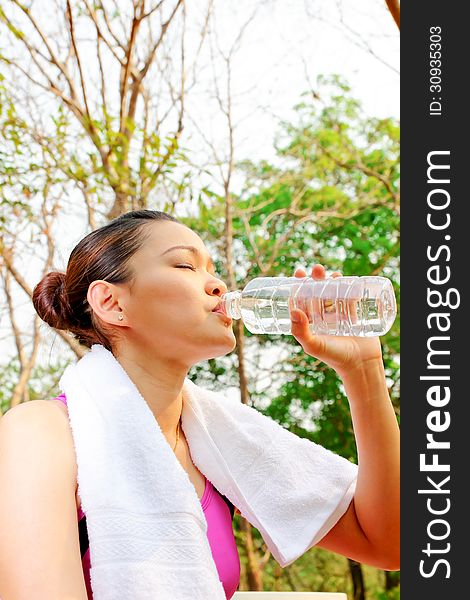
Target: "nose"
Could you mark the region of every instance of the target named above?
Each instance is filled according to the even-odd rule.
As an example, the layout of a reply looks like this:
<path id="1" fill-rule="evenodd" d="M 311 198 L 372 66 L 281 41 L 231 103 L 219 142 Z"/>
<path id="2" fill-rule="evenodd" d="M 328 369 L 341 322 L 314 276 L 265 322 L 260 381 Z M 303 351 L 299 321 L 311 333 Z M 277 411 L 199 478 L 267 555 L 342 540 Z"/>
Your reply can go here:
<path id="1" fill-rule="evenodd" d="M 206 289 L 210 295 L 221 296 L 229 291 L 224 282 L 220 279 L 215 277 L 207 283 Z"/>

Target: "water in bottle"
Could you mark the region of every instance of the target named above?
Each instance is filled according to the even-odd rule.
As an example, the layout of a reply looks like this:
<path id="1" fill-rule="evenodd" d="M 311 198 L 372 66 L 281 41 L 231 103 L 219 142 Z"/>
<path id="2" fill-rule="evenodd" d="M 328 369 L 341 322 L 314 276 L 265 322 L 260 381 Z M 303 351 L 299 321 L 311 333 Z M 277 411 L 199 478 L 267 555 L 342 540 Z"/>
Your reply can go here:
<path id="1" fill-rule="evenodd" d="M 222 310 L 233 319 L 242 319 L 247 329 L 252 333 L 291 334 L 290 308 L 298 308 L 307 314 L 312 334 L 367 337 L 384 335 L 391 328 L 396 316 L 396 302 L 392 284 L 389 279 L 377 276 L 346 276 L 319 280 L 308 277 L 259 277 L 250 281 L 243 290 L 229 292 L 222 296 Z"/>

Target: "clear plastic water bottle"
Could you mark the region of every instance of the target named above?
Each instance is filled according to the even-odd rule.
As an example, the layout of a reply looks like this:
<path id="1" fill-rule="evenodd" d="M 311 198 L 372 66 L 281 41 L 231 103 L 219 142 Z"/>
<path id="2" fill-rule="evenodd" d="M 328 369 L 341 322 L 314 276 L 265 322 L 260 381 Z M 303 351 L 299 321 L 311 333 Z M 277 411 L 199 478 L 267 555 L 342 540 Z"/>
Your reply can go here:
<path id="1" fill-rule="evenodd" d="M 290 308 L 299 308 L 305 312 L 309 320 L 311 332 L 315 334 L 365 337 L 382 336 L 391 328 L 396 316 L 396 301 L 392 284 L 389 279 L 377 276 L 345 276 L 318 280 L 308 277 L 259 277 L 250 281 L 243 290 L 232 291 L 223 295 L 221 307 L 224 312 L 233 319 L 242 319 L 247 329 L 252 333 L 291 334 Z"/>

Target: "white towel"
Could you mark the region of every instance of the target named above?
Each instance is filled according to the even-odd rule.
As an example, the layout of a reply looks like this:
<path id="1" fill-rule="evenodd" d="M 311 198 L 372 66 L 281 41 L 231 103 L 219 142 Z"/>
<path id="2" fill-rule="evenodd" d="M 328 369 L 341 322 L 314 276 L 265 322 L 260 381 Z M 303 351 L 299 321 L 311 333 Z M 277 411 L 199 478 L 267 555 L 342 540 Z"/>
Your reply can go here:
<path id="1" fill-rule="evenodd" d="M 77 460 L 79 492 L 86 517 L 90 547 L 91 583 L 94 600 L 226 600 L 207 537 L 207 523 L 194 487 L 172 450 L 145 400 L 115 357 L 101 345 L 95 346 L 75 364 L 67 367 L 60 381 L 61 389 L 66 395 Z M 321 539 L 346 511 L 353 496 L 358 466 L 308 440 L 299 438 L 253 408 L 196 385 L 186 378 L 183 387 L 182 426 L 194 463 L 220 493 L 226 496 L 249 522 L 258 529 L 271 552 L 281 566 L 287 566 Z"/>

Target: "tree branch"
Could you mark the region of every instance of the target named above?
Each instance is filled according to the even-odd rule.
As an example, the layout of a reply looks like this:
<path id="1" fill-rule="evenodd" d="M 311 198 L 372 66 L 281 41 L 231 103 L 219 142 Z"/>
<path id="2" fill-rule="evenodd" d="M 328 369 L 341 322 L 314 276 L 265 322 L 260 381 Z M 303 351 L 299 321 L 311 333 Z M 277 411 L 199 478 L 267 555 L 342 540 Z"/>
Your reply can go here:
<path id="1" fill-rule="evenodd" d="M 125 51 L 125 45 L 121 42 L 112 29 L 111 26 L 108 15 L 104 6 L 102 0 L 99 0 L 99 6 L 103 15 L 104 21 L 107 29 L 109 33 L 119 47 Z"/>
<path id="2" fill-rule="evenodd" d="M 49 62 L 58 68 L 64 76 L 69 86 L 71 96 L 75 99 L 77 96 L 73 82 L 65 66 L 56 55 L 48 41 L 47 37 L 39 26 L 28 7 L 25 7 L 18 2 L 18 0 L 11 0 L 27 17 L 42 40 L 50 56 Z M 26 44 L 23 38 L 22 41 Z"/>
<path id="3" fill-rule="evenodd" d="M 388 8 L 399 30 L 400 30 L 400 4 L 399 0 L 385 0 Z"/>
<path id="4" fill-rule="evenodd" d="M 160 35 L 158 39 L 150 51 L 145 62 L 143 67 L 140 71 L 140 82 L 142 82 L 146 75 L 152 63 L 155 56 L 156 51 L 160 45 L 166 33 L 171 22 L 175 16 L 180 6 L 184 4 L 184 0 L 178 0 L 177 3 L 167 21 L 162 24 L 161 29 Z"/>
<path id="5" fill-rule="evenodd" d="M 141 20 L 134 14 L 131 27 L 131 31 L 122 68 L 121 69 L 120 96 L 120 132 L 123 133 L 127 129 L 126 120 L 131 108 L 126 111 L 126 106 L 127 94 L 129 86 L 129 77 L 132 67 L 133 57 L 133 53 L 136 41 L 138 30 L 141 23 Z M 135 96 L 137 99 L 140 81 L 136 79 L 134 84 Z"/>
<path id="6" fill-rule="evenodd" d="M 95 26 L 96 31 L 98 39 L 102 39 L 111 53 L 112 53 L 115 59 L 122 65 L 123 63 L 122 59 L 121 59 L 112 45 L 101 30 L 96 13 L 93 8 L 89 3 L 88 0 L 84 0 L 87 10 Z M 123 48 L 118 41 L 117 42 L 120 48 Z"/>
<path id="7" fill-rule="evenodd" d="M 2 273 L 5 295 L 7 302 L 9 318 L 15 341 L 20 367 L 20 371 L 23 369 L 26 361 L 26 357 L 20 331 L 16 322 L 14 311 L 14 303 L 11 292 L 10 278 L 10 274 L 7 269 L 3 275 Z"/>
<path id="8" fill-rule="evenodd" d="M 3 256 L 4 262 L 6 267 L 17 283 L 31 299 L 33 290 L 32 290 L 29 285 L 13 264 L 11 251 L 7 251 L 3 250 Z M 71 337 L 67 332 L 60 330 L 55 330 L 58 335 L 65 341 L 78 358 L 80 358 L 85 354 L 86 350 L 77 340 Z"/>
<path id="9" fill-rule="evenodd" d="M 70 1 L 71 0 L 67 0 L 66 7 L 66 12 L 70 36 L 78 68 L 85 110 L 87 118 L 87 122 L 92 138 L 99 138 L 94 125 L 89 108 L 85 83 L 81 62 L 80 55 L 76 44 L 74 23 Z"/>
<path id="10" fill-rule="evenodd" d="M 37 355 L 39 348 L 39 343 L 40 339 L 39 332 L 40 319 L 38 315 L 35 315 L 33 326 L 34 333 L 33 336 L 33 343 L 32 350 L 29 357 L 27 359 L 22 365 L 19 378 L 13 390 L 11 402 L 11 407 L 18 405 L 19 403 L 28 401 L 29 399 L 28 383 L 31 373 L 36 362 Z"/>

